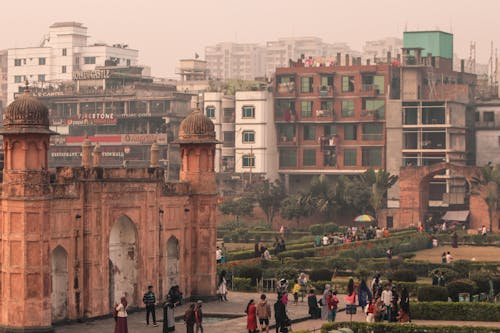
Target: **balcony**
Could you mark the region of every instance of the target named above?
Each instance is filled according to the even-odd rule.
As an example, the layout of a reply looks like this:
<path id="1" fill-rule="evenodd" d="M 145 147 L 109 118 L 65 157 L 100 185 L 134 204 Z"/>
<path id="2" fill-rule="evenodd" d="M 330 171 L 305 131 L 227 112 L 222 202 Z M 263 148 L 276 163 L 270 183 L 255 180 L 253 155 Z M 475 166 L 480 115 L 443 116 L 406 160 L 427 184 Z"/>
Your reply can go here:
<path id="1" fill-rule="evenodd" d="M 286 97 L 295 96 L 296 91 L 295 82 L 284 82 L 282 83 L 278 83 L 277 86 L 277 96 L 280 97 Z"/>
<path id="2" fill-rule="evenodd" d="M 384 137 L 385 136 L 381 133 L 363 133 L 362 136 L 362 140 L 365 141 L 382 141 Z"/>
<path id="3" fill-rule="evenodd" d="M 339 140 L 337 135 L 332 135 L 328 136 L 324 136 L 320 137 L 320 147 L 322 151 L 325 150 L 327 150 L 336 149 Z"/>
<path id="4" fill-rule="evenodd" d="M 286 145 L 293 146 L 297 144 L 297 138 L 296 136 L 292 136 L 282 135 L 278 137 L 278 144 L 281 145 Z"/>
<path id="5" fill-rule="evenodd" d="M 334 90 L 332 86 L 320 86 L 322 87 L 318 87 L 319 96 L 322 97 L 333 97 L 333 94 Z"/>
<path id="6" fill-rule="evenodd" d="M 317 120 L 322 121 L 330 121 L 335 119 L 335 115 L 333 110 L 323 109 L 318 109 L 320 110 L 315 110 L 314 114 L 315 114 Z"/>
<path id="7" fill-rule="evenodd" d="M 286 109 L 284 110 L 280 109 L 276 109 L 275 112 L 275 121 L 278 122 L 294 122 L 297 120 L 296 111 L 292 109 Z"/>
<path id="8" fill-rule="evenodd" d="M 361 93 L 362 91 L 363 95 L 372 96 L 376 96 L 380 95 L 380 90 L 377 85 L 373 84 L 362 84 L 361 87 Z"/>

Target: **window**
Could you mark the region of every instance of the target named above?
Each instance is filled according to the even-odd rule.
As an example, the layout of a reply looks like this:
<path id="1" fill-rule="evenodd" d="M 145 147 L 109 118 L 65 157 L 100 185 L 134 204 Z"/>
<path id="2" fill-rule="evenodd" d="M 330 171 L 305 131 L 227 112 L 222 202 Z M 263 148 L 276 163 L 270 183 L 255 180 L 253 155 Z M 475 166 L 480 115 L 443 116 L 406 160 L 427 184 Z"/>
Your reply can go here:
<path id="1" fill-rule="evenodd" d="M 131 61 L 132 60 L 128 59 L 126 61 L 127 66 L 131 66 Z"/>
<path id="2" fill-rule="evenodd" d="M 226 123 L 234 123 L 235 118 L 234 120 L 235 109 L 233 108 L 224 108 L 223 113 L 223 122 Z"/>
<path id="3" fill-rule="evenodd" d="M 316 150 L 314 149 L 305 149 L 303 152 L 303 165 L 306 166 L 315 166 L 316 164 Z"/>
<path id="4" fill-rule="evenodd" d="M 333 101 L 321 101 L 320 109 L 324 111 L 332 112 L 333 110 Z"/>
<path id="5" fill-rule="evenodd" d="M 364 110 L 368 111 L 373 113 L 377 119 L 383 118 L 385 113 L 385 101 L 383 100 L 375 100 L 365 99 L 367 100 L 363 100 L 364 104 Z"/>
<path id="6" fill-rule="evenodd" d="M 342 117 L 353 117 L 354 115 L 354 101 L 352 100 L 345 100 L 343 101 L 342 102 Z"/>
<path id="7" fill-rule="evenodd" d="M 384 94 L 385 90 L 385 80 L 384 76 L 379 75 L 375 75 L 373 79 L 375 92 L 376 91 L 379 94 Z"/>
<path id="8" fill-rule="evenodd" d="M 206 116 L 210 118 L 215 118 L 215 110 L 216 110 L 214 106 L 207 106 L 206 109 Z"/>
<path id="9" fill-rule="evenodd" d="M 14 82 L 17 83 L 23 83 L 21 82 L 25 81 L 25 76 L 21 75 L 17 75 L 15 76 L 14 77 Z"/>
<path id="10" fill-rule="evenodd" d="M 242 160 L 242 167 L 246 168 L 251 167 L 255 167 L 255 156 L 253 155 L 243 155 Z"/>
<path id="11" fill-rule="evenodd" d="M 324 88 L 333 86 L 333 76 L 321 76 L 321 80 L 320 87 L 322 89 Z"/>
<path id="12" fill-rule="evenodd" d="M 45 80 L 45 74 L 39 74 L 38 77 L 38 81 L 40 82 L 44 82 Z"/>
<path id="13" fill-rule="evenodd" d="M 478 122 L 480 121 L 480 112 L 475 112 L 475 121 Z"/>
<path id="14" fill-rule="evenodd" d="M 243 106 L 242 109 L 242 118 L 255 118 L 255 107 L 253 106 Z"/>
<path id="15" fill-rule="evenodd" d="M 355 124 L 348 124 L 344 125 L 344 140 L 357 140 L 357 125 Z"/>
<path id="16" fill-rule="evenodd" d="M 312 113 L 313 103 L 312 101 L 302 101 L 301 104 L 301 116 L 304 117 L 312 117 Z"/>
<path id="17" fill-rule="evenodd" d="M 357 164 L 357 150 L 355 149 L 344 149 L 344 166 L 356 166 Z"/>
<path id="18" fill-rule="evenodd" d="M 383 128 L 382 123 L 363 123 L 362 126 L 362 139 L 366 141 L 375 140 L 383 140 Z"/>
<path id="19" fill-rule="evenodd" d="M 382 165 L 382 148 L 380 147 L 363 147 L 362 150 L 362 166 L 377 167 L 383 166 Z"/>
<path id="20" fill-rule="evenodd" d="M 296 167 L 297 163 L 297 152 L 296 150 L 288 149 L 281 149 L 279 152 L 279 166 L 282 167 Z"/>
<path id="21" fill-rule="evenodd" d="M 314 125 L 304 125 L 303 130 L 303 138 L 305 141 L 308 140 L 316 140 L 316 126 Z"/>
<path id="22" fill-rule="evenodd" d="M 46 65 L 46 59 L 45 57 L 41 57 L 37 59 L 39 60 L 38 61 L 39 65 Z"/>
<path id="23" fill-rule="evenodd" d="M 279 140 L 280 143 L 284 143 L 286 142 L 290 143 L 296 141 L 295 138 L 295 126 L 293 125 L 283 124 L 279 124 L 278 126 Z"/>
<path id="24" fill-rule="evenodd" d="M 486 122 L 493 122 L 495 121 L 494 112 L 492 111 L 488 111 L 483 113 L 483 121 Z"/>
<path id="25" fill-rule="evenodd" d="M 342 91 L 345 92 L 353 92 L 354 90 L 354 76 L 343 76 L 342 79 Z"/>
<path id="26" fill-rule="evenodd" d="M 254 143 L 255 141 L 255 131 L 243 131 L 242 136 L 242 142 L 245 143 Z"/>
<path id="27" fill-rule="evenodd" d="M 22 64 L 22 59 L 14 59 L 14 65 L 17 66 L 21 66 Z"/>
<path id="28" fill-rule="evenodd" d="M 301 80 L 301 92 L 304 93 L 311 93 L 313 89 L 313 78 L 311 77 L 302 77 Z"/>
<path id="29" fill-rule="evenodd" d="M 234 131 L 224 131 L 223 134 L 223 147 L 234 147 L 235 145 L 235 135 Z"/>
<path id="30" fill-rule="evenodd" d="M 62 50 L 62 56 L 67 56 L 67 50 L 68 49 L 64 48 Z"/>
<path id="31" fill-rule="evenodd" d="M 84 64 L 96 64 L 96 57 L 84 57 Z"/>
<path id="32" fill-rule="evenodd" d="M 61 71 L 62 73 L 66 73 L 67 71 L 67 67 L 66 66 L 62 66 Z"/>
<path id="33" fill-rule="evenodd" d="M 323 134 L 326 136 L 332 136 L 337 134 L 336 127 L 336 125 L 330 124 L 326 125 L 324 125 L 324 130 Z"/>

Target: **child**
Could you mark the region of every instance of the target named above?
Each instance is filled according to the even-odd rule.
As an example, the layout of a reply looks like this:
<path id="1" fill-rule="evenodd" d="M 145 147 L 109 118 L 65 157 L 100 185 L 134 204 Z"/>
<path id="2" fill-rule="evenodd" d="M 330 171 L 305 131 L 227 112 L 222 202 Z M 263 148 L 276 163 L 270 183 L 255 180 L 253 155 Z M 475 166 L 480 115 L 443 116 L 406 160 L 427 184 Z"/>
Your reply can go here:
<path id="1" fill-rule="evenodd" d="M 368 304 L 366 312 L 367 316 L 366 318 L 366 322 L 371 323 L 375 322 L 374 313 L 374 305 L 372 301 L 373 300 L 369 300 L 369 304 Z"/>
<path id="2" fill-rule="evenodd" d="M 300 289 L 301 291 L 301 287 L 298 282 L 299 281 L 295 281 L 295 283 L 292 290 L 293 295 L 294 299 L 294 303 L 292 304 L 297 305 L 298 303 L 299 295 Z"/>

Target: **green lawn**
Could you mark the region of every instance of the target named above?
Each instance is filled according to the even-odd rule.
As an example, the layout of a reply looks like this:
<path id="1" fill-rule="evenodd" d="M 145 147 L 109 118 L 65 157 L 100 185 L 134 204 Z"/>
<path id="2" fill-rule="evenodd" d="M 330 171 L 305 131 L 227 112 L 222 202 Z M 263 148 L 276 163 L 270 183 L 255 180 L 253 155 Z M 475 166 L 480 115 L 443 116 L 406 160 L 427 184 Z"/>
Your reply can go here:
<path id="1" fill-rule="evenodd" d="M 451 254 L 455 260 L 489 261 L 500 261 L 500 248 L 491 246 L 492 247 L 474 246 L 460 246 L 457 248 L 453 248 L 450 246 L 438 246 L 440 247 L 429 249 L 423 250 L 416 252 L 415 260 L 425 260 L 429 261 L 433 263 L 440 263 L 442 253 L 450 251 Z"/>

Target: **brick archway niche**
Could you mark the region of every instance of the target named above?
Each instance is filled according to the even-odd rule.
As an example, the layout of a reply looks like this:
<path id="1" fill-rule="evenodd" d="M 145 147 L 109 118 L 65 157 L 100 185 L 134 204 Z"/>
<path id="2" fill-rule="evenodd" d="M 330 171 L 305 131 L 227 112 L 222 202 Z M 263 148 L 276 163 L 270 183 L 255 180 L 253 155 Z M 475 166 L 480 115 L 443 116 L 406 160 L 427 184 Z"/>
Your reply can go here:
<path id="1" fill-rule="evenodd" d="M 406 228 L 412 226 L 416 226 L 423 221 L 428 210 L 429 194 L 429 181 L 436 175 L 446 170 L 450 170 L 456 176 L 463 177 L 467 183 L 468 187 L 469 211 L 470 211 L 469 226 L 472 229 L 479 229 L 483 224 L 488 225 L 489 220 L 487 206 L 481 195 L 472 186 L 472 179 L 479 176 L 479 168 L 472 166 L 465 166 L 442 162 L 427 166 L 412 166 L 402 167 L 400 170 L 399 187 L 400 191 L 400 205 L 394 226 L 397 228 Z M 496 219 L 496 213 L 493 219 Z"/>

